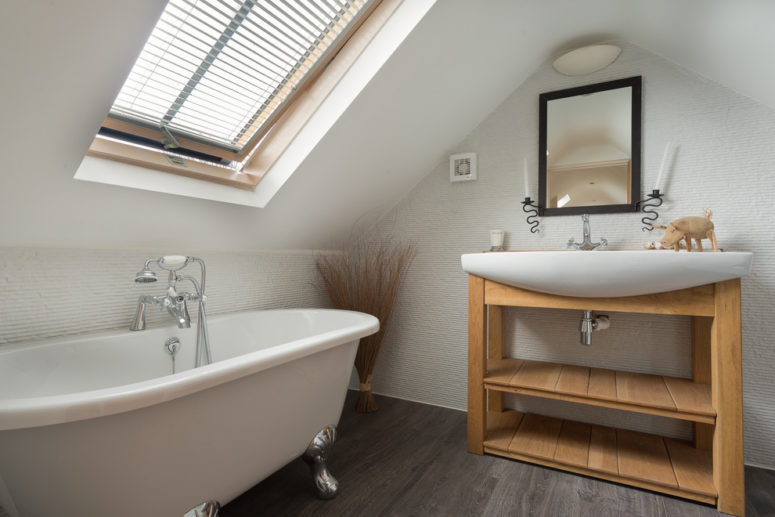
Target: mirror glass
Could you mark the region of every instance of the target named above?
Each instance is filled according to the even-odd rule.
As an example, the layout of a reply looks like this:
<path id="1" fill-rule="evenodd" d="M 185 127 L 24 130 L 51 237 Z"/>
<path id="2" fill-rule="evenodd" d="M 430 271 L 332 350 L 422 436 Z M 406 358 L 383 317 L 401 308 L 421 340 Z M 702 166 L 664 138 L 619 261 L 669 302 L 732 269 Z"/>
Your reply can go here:
<path id="1" fill-rule="evenodd" d="M 636 211 L 640 193 L 640 111 L 641 77 L 636 77 L 548 93 L 540 95 L 539 180 L 539 204 L 543 215 L 552 215 Z"/>

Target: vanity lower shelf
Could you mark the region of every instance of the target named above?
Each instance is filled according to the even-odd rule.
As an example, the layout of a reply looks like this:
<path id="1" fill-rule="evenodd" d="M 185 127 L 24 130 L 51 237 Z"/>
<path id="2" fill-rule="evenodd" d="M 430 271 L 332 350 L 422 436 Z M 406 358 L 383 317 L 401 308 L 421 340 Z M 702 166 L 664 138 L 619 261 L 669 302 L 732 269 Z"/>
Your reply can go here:
<path id="1" fill-rule="evenodd" d="M 662 492 L 711 504 L 716 504 L 717 492 L 714 486 L 711 451 L 694 448 L 690 443 L 649 434 L 600 426 L 509 410 L 502 412 L 489 411 L 487 415 L 487 434 L 483 444 L 484 452 L 547 466 L 607 480 Z"/>
<path id="2" fill-rule="evenodd" d="M 559 364 L 511 358 L 488 361 L 484 385 L 487 390 L 515 393 L 650 414 L 714 425 L 716 418 L 716 413 L 712 406 L 710 385 L 679 378 Z"/>

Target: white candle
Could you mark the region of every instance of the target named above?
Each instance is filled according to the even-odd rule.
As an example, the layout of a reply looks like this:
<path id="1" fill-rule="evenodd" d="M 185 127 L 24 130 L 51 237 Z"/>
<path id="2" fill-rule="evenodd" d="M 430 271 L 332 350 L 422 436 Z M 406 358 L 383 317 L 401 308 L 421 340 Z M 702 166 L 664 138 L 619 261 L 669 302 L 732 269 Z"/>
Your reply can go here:
<path id="1" fill-rule="evenodd" d="M 524 194 L 525 198 L 526 198 L 530 197 L 530 193 L 529 186 L 528 175 L 527 160 L 525 157 L 523 162 L 524 168 Z"/>
<path id="2" fill-rule="evenodd" d="M 671 143 L 672 142 L 668 142 L 665 147 L 660 167 L 656 181 L 653 190 L 659 190 L 661 185 L 666 164 L 670 149 Z"/>

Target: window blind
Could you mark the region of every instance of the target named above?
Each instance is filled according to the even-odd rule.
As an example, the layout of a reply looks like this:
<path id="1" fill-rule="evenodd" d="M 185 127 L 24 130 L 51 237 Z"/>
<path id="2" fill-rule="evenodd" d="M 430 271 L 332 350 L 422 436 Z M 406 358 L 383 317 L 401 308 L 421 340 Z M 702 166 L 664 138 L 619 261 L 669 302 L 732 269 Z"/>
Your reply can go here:
<path id="1" fill-rule="evenodd" d="M 259 140 L 317 68 L 329 62 L 341 41 L 374 0 L 170 0 L 110 110 L 109 117 L 159 131 L 166 135 L 169 146 L 174 148 L 178 136 L 237 153 Z"/>

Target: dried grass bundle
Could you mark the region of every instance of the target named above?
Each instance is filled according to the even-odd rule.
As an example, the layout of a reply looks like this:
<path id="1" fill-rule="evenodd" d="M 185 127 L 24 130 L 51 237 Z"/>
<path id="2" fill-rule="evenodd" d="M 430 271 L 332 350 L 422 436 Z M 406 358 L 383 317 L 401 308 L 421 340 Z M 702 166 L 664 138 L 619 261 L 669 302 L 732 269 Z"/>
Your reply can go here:
<path id="1" fill-rule="evenodd" d="M 371 379 L 383 336 L 386 330 L 398 289 L 408 267 L 415 254 L 415 247 L 410 244 L 373 243 L 367 241 L 365 237 L 359 237 L 345 254 L 319 257 L 315 264 L 322 278 L 334 308 L 369 313 L 380 320 L 380 328 L 378 332 L 360 340 L 355 362 L 360 382 L 360 391 L 356 406 L 357 412 L 373 412 L 378 407 L 371 391 Z"/>

